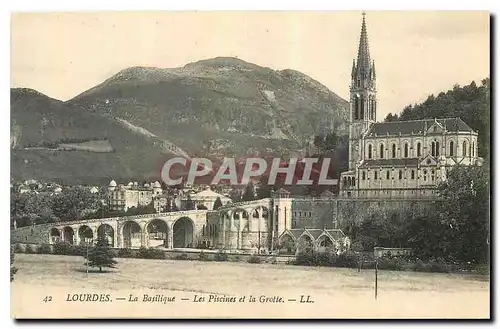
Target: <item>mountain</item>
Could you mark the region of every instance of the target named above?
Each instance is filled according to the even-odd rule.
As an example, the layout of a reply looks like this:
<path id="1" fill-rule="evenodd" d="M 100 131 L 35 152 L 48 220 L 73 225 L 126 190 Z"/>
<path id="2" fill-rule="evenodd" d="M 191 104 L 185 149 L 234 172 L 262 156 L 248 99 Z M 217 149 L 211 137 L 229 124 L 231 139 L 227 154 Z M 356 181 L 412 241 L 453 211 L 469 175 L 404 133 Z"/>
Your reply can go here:
<path id="1" fill-rule="evenodd" d="M 224 156 L 275 155 L 288 156 L 305 149 L 316 135 L 333 131 L 340 136 L 347 135 L 348 103 L 317 81 L 299 72 L 292 70 L 277 71 L 233 58 L 216 58 L 188 64 L 180 68 L 165 69 L 142 67 L 128 68 L 66 102 L 57 101 L 30 89 L 11 89 L 11 116 L 12 176 L 17 177 L 87 181 L 97 177 L 102 178 L 147 179 L 158 176 L 161 161 L 174 155 L 189 156 L 204 156 L 219 159 Z"/>
<path id="2" fill-rule="evenodd" d="M 261 151 L 265 148 L 275 149 L 281 147 L 296 149 L 302 147 L 306 140 L 311 140 L 318 131 L 336 130 L 341 134 L 347 134 L 347 103 L 320 83 L 299 72 L 291 70 L 277 71 L 233 58 L 216 58 L 189 64 L 181 68 L 167 69 L 136 67 L 125 69 L 102 83 L 70 100 L 70 104 L 111 116 L 121 118 L 134 125 L 143 128 L 192 152 L 214 153 L 235 155 Z"/>
<path id="3" fill-rule="evenodd" d="M 35 178 L 43 180 L 56 180 L 69 183 L 107 183 L 112 178 L 158 178 L 162 157 L 172 156 L 171 152 L 166 151 L 162 141 L 132 132 L 115 121 L 101 115 L 69 106 L 63 102 L 48 97 L 31 89 L 11 89 L 11 177 L 18 179 L 26 179 Z"/>

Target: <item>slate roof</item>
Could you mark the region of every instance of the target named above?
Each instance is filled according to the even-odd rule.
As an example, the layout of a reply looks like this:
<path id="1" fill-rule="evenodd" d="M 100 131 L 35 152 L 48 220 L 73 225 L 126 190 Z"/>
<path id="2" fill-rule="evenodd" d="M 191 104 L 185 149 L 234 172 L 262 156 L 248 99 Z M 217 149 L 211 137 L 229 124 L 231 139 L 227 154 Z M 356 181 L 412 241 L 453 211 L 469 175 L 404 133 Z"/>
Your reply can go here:
<path id="1" fill-rule="evenodd" d="M 413 134 L 416 135 L 423 134 L 436 120 L 441 126 L 445 127 L 448 132 L 474 132 L 462 119 L 457 117 L 458 118 L 434 119 L 429 119 L 405 121 L 398 121 L 375 123 L 371 126 L 367 134 L 367 136 L 373 137 L 374 136 L 399 135 L 400 133 L 403 135 L 409 135 Z"/>
<path id="2" fill-rule="evenodd" d="M 288 233 L 292 235 L 297 239 L 305 232 L 307 232 L 316 240 L 319 236 L 325 232 L 326 232 L 331 235 L 331 237 L 335 240 L 340 240 L 345 238 L 346 236 L 342 230 L 338 229 L 309 229 L 299 228 L 297 229 L 289 229 L 285 231 L 282 235 L 282 236 Z"/>
<path id="3" fill-rule="evenodd" d="M 303 233 L 304 229 L 289 229 L 287 230 L 282 234 L 286 234 L 288 232 L 292 234 L 297 240 L 302 233 Z"/>
<path id="4" fill-rule="evenodd" d="M 346 236 L 344 232 L 342 230 L 338 229 L 327 229 L 326 231 L 336 240 L 340 240 L 345 238 Z"/>
<path id="5" fill-rule="evenodd" d="M 314 239 L 316 239 L 323 233 L 323 229 L 306 229 L 303 231 L 306 231 L 314 237 Z"/>
<path id="6" fill-rule="evenodd" d="M 332 192 L 328 190 L 323 191 L 320 195 L 322 197 L 328 198 L 331 197 L 335 197 L 335 194 Z"/>
<path id="7" fill-rule="evenodd" d="M 418 158 L 405 158 L 403 159 L 368 159 L 363 161 L 359 168 L 377 167 L 394 166 L 417 166 L 420 161 Z"/>

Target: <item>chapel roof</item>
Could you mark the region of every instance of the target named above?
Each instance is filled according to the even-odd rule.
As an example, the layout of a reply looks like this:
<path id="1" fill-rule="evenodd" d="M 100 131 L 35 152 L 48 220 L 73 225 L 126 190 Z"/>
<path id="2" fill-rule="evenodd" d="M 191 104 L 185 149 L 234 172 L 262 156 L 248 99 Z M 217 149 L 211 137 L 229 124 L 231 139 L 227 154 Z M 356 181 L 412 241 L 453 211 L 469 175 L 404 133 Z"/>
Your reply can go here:
<path id="1" fill-rule="evenodd" d="M 449 132 L 474 132 L 474 130 L 467 125 L 461 118 L 457 117 L 456 118 L 434 119 L 428 119 L 405 121 L 397 121 L 374 123 L 370 128 L 366 136 L 375 137 L 373 136 L 400 135 L 398 134 L 407 135 L 422 135 L 435 123 L 437 123 Z"/>
<path id="2" fill-rule="evenodd" d="M 397 159 L 368 159 L 364 160 L 362 164 L 358 167 L 361 168 L 377 167 L 396 166 L 417 166 L 420 161 L 418 158 L 405 158 L 401 159 L 395 158 Z"/>

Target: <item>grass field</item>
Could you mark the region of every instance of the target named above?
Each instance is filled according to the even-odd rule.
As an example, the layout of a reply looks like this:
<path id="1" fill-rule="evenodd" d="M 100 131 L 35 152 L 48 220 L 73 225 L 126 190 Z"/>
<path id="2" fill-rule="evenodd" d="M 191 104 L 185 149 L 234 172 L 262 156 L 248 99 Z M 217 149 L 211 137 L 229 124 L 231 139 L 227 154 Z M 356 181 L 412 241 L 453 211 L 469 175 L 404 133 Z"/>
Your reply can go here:
<path id="1" fill-rule="evenodd" d="M 364 270 L 359 273 L 354 269 L 310 267 L 283 265 L 163 260 L 118 259 L 118 267 L 107 273 L 86 273 L 83 257 L 67 256 L 16 254 L 15 266 L 19 269 L 12 284 L 12 314 L 17 317 L 41 316 L 46 317 L 72 316 L 79 317 L 115 317 L 119 316 L 136 317 L 275 317 L 364 318 L 380 317 L 489 318 L 489 278 L 469 275 L 379 271 L 378 282 L 378 300 L 374 299 L 374 270 Z M 168 304 L 154 303 L 133 303 L 125 301 L 108 303 L 79 303 L 65 302 L 66 296 L 72 293 L 110 293 L 112 298 L 158 294 L 177 297 L 176 302 Z M 240 297 L 247 296 L 243 303 L 220 303 L 194 302 L 195 295 L 207 297 L 211 294 Z M 281 296 L 286 303 L 259 303 L 248 303 L 249 295 Z M 299 303 L 300 295 L 309 296 L 315 303 Z M 41 302 L 46 294 L 54 297 L 51 303 Z"/>

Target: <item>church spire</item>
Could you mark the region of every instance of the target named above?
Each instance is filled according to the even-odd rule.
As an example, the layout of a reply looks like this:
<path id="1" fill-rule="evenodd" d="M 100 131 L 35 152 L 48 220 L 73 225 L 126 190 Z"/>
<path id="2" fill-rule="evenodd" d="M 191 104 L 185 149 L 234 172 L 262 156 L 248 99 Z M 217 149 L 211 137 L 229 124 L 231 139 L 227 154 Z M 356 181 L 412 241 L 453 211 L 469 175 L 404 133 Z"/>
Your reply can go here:
<path id="1" fill-rule="evenodd" d="M 359 41 L 357 59 L 353 61 L 353 65 L 351 73 L 351 86 L 350 86 L 352 106 L 352 117 L 354 121 L 375 121 L 376 115 L 376 85 L 375 64 L 372 60 L 370 54 L 368 42 L 368 36 L 365 14 L 363 11 L 362 18 L 361 31 Z"/>
<path id="2" fill-rule="evenodd" d="M 362 21 L 361 31 L 358 49 L 357 62 L 357 74 L 359 78 L 364 78 L 369 77 L 371 65 L 371 62 L 368 42 L 368 38 L 365 18 L 366 14 L 364 11 L 361 16 L 363 16 Z"/>

